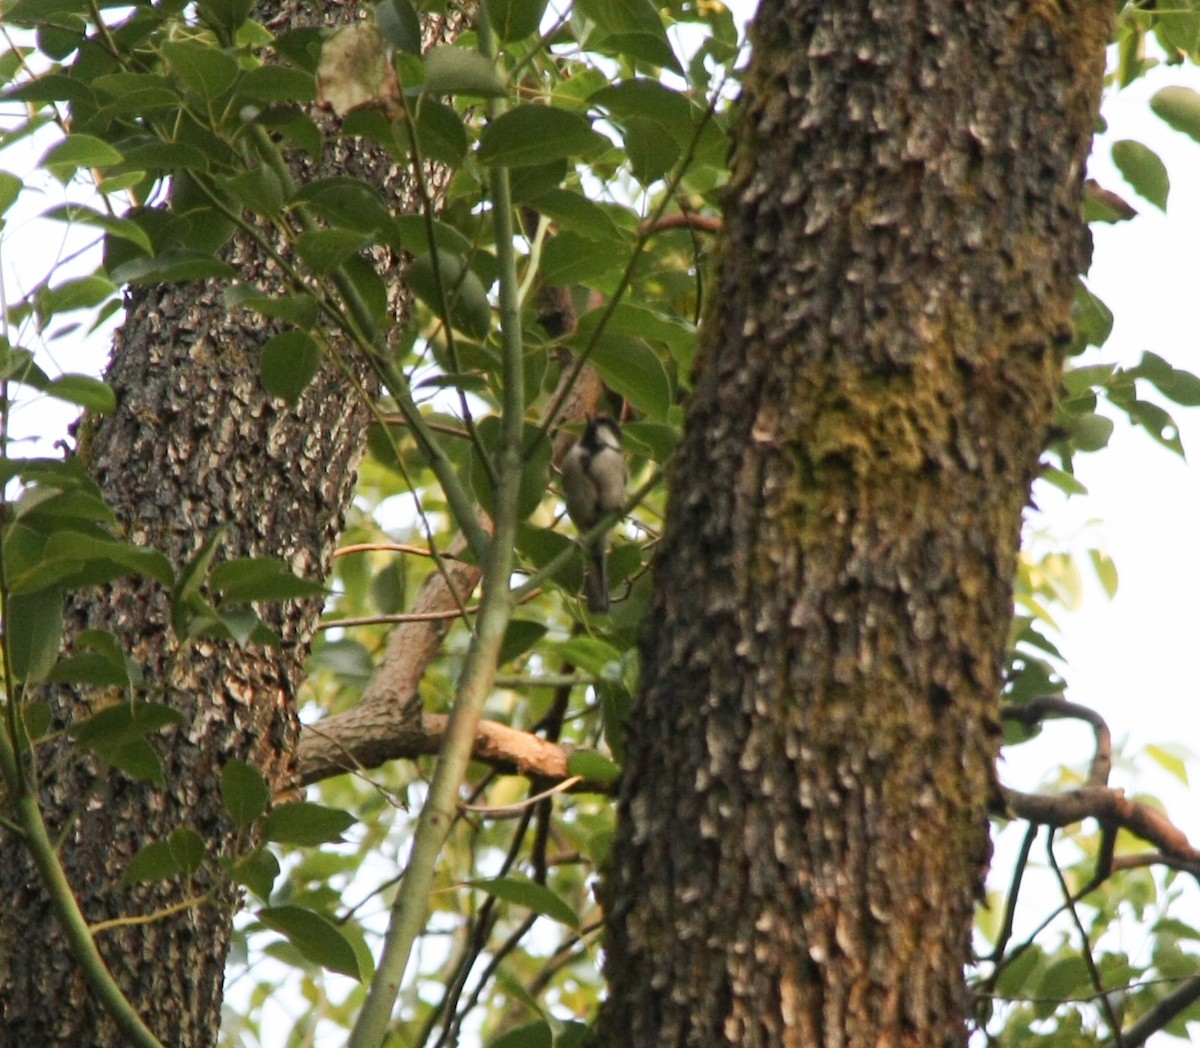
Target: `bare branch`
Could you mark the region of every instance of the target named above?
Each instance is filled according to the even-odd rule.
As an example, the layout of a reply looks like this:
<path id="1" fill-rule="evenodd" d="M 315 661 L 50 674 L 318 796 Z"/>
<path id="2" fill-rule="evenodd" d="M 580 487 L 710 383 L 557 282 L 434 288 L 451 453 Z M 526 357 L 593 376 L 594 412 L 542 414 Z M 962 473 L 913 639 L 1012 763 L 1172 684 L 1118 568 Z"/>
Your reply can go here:
<path id="1" fill-rule="evenodd" d="M 300 781 L 306 785 L 349 771 L 378 767 L 389 760 L 409 759 L 436 754 L 441 746 L 449 718 L 441 714 L 424 714 L 416 721 L 396 716 L 387 706 L 376 703 L 359 707 L 305 730 L 301 744 Z M 472 753 L 473 759 L 501 771 L 556 781 L 567 777 L 567 763 L 573 750 L 570 745 L 547 741 L 529 733 L 484 719 L 478 726 Z M 597 783 L 588 789 L 601 789 Z"/>
<path id="2" fill-rule="evenodd" d="M 1116 1040 L 1109 1042 L 1104 1048 L 1138 1048 L 1146 1042 L 1151 1035 L 1161 1030 L 1175 1017 L 1200 998 L 1200 975 L 1189 980 L 1172 993 L 1152 1007 L 1135 1023 Z"/>
<path id="3" fill-rule="evenodd" d="M 1045 719 L 1075 719 L 1082 720 L 1092 725 L 1096 742 L 1096 748 L 1087 781 L 1088 786 L 1106 786 L 1112 765 L 1112 749 L 1111 734 L 1106 722 L 1099 714 L 1087 707 L 1067 701 L 1059 696 L 1040 696 L 1025 703 L 1003 705 L 1000 717 L 1009 720 L 1015 720 L 1030 729 Z"/>
<path id="4" fill-rule="evenodd" d="M 1018 817 L 1037 823 L 1060 828 L 1087 818 L 1095 818 L 1103 824 L 1125 829 L 1156 846 L 1183 869 L 1200 877 L 1200 852 L 1191 845 L 1187 837 L 1165 814 L 1138 802 L 1128 799 L 1121 790 L 1098 786 L 1086 786 L 1058 795 L 1027 794 L 1001 787 L 1002 795 L 1009 810 Z"/>

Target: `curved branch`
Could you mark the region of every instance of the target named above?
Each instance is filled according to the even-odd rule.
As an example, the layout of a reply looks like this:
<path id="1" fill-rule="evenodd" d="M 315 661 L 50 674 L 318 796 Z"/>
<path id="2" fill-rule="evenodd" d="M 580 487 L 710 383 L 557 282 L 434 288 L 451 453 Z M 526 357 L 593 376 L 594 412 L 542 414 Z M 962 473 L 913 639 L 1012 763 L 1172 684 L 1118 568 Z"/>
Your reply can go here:
<path id="1" fill-rule="evenodd" d="M 1158 847 L 1166 857 L 1200 878 L 1200 851 L 1191 845 L 1186 835 L 1163 813 L 1126 797 L 1122 790 L 1101 786 L 1087 786 L 1058 795 L 1026 794 L 1001 786 L 1001 793 L 1008 809 L 1018 817 L 1032 822 L 1060 828 L 1087 818 L 1095 818 L 1104 825 L 1122 828 Z"/>
<path id="2" fill-rule="evenodd" d="M 1106 786 L 1112 765 L 1112 746 L 1111 733 L 1105 720 L 1092 709 L 1066 700 L 1058 696 L 1040 696 L 1025 703 L 1003 705 L 1001 709 L 1001 718 L 1016 721 L 1031 729 L 1047 719 L 1075 719 L 1082 720 L 1092 725 L 1096 743 L 1096 748 L 1086 783 L 1090 786 Z"/>

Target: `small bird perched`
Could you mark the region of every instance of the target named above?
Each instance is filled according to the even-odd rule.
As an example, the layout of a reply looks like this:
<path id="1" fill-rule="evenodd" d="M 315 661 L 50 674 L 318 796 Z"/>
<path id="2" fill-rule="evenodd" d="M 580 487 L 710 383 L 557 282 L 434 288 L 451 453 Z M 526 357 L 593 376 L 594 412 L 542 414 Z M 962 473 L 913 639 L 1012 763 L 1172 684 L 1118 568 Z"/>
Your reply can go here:
<path id="1" fill-rule="evenodd" d="M 568 451 L 561 464 L 564 492 L 568 514 L 581 534 L 592 528 L 606 515 L 621 510 L 626 502 L 627 469 L 621 450 L 621 434 L 617 423 L 608 416 L 600 415 L 590 419 L 580 440 Z M 606 567 L 608 530 L 594 538 L 587 550 L 591 562 L 585 578 L 585 588 L 589 610 L 595 613 L 607 612 L 610 602 Z"/>

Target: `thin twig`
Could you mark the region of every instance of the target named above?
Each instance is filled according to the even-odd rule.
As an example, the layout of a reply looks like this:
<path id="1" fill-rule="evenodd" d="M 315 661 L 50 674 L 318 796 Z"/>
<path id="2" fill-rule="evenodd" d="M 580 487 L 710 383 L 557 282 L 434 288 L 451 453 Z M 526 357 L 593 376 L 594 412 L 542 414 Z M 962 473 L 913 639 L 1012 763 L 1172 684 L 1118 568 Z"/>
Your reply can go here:
<path id="1" fill-rule="evenodd" d="M 1110 991 L 1105 990 L 1102 978 L 1094 959 L 1088 934 L 1078 914 L 1071 892 L 1055 856 L 1053 846 L 1054 828 L 1047 828 L 1047 855 L 1064 895 L 1065 905 L 1080 935 L 1082 955 L 1094 989 L 1099 997 L 1101 1004 L 1113 1033 L 1117 1048 L 1126 1048 L 1122 1037 L 1120 1023 L 1110 997 Z"/>
<path id="2" fill-rule="evenodd" d="M 584 780 L 582 775 L 574 775 L 537 794 L 529 797 L 522 801 L 510 805 L 494 806 L 461 804 L 460 808 L 464 810 L 492 816 L 503 816 L 520 814 L 541 801 L 568 790 L 573 786 Z"/>
<path id="3" fill-rule="evenodd" d="M 1200 998 L 1200 976 L 1195 976 L 1153 1006 L 1136 1022 L 1127 1030 L 1121 1033 L 1118 1038 L 1106 1044 L 1103 1048 L 1139 1048 L 1154 1034 L 1165 1028 L 1172 1020 Z"/>

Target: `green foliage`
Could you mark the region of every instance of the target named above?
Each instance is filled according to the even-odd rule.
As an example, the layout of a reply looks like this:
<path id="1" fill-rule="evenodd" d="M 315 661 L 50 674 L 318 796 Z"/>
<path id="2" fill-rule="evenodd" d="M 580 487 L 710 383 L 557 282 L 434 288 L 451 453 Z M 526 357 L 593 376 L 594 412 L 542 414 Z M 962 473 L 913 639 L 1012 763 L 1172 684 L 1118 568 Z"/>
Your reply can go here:
<path id="1" fill-rule="evenodd" d="M 257 613 L 263 602 L 326 597 L 326 629 L 316 638 L 300 702 L 307 721 L 354 706 L 388 641 L 388 615 L 406 612 L 434 564 L 412 548 L 446 551 L 464 522 L 450 497 L 454 484 L 493 511 L 508 352 L 495 308 L 502 251 L 491 222 L 493 173 L 507 170 L 520 227 L 516 273 L 525 378 L 516 570 L 538 584 L 505 633 L 487 716 L 517 730 L 546 733 L 574 747 L 567 771 L 591 789 L 536 800 L 526 780 L 473 766 L 469 785 L 490 807 L 517 805 L 513 820 L 467 811 L 454 823 L 441 855 L 431 920 L 405 1005 L 419 1044 L 447 1042 L 468 1019 L 493 1046 L 579 1044 L 595 1009 L 599 913 L 590 885 L 612 839 L 612 799 L 639 671 L 633 642 L 645 607 L 650 557 L 664 509 L 656 486 L 616 534 L 611 559 L 615 614 L 591 619 L 577 601 L 582 562 L 564 528 L 546 425 L 568 350 L 595 368 L 629 415 L 624 431 L 636 483 L 656 477 L 676 447 L 705 289 L 711 239 L 692 227 L 655 224 L 660 214 L 716 216 L 725 180 L 733 69 L 741 47 L 732 14 L 719 4 L 578 0 L 561 19 L 543 0 L 484 0 L 500 48 L 495 62 L 475 50 L 476 34 L 420 54 L 420 4 L 383 0 L 370 21 L 335 34 L 306 28 L 274 38 L 246 0 L 113 7 L 17 0 L 3 14 L 21 42 L 0 61 L 4 99 L 27 106 L 26 120 L 5 131 L 0 149 L 39 135 L 42 170 L 65 185 L 90 184 L 90 200 L 52 205 L 45 217 L 95 237 L 91 272 L 39 276 L 8 315 L 29 345 L 73 316 L 103 322 L 126 284 L 219 281 L 228 308 L 252 310 L 274 325 L 260 352 L 263 391 L 296 408 L 323 362 L 344 366 L 343 351 L 373 363 L 383 390 L 367 404 L 376 417 L 343 544 L 368 547 L 337 558 L 328 589 L 271 559 L 226 559 L 219 530 L 183 565 L 128 540 L 86 474 L 84 441 L 74 459 L 18 458 L 3 429 L 3 573 L 7 699 L 33 748 L 54 729 L 37 689 L 67 685 L 94 700 L 92 716 L 64 728 L 72 740 L 133 779 L 164 785 L 160 749 L 189 728 L 112 633 L 81 632 L 64 654 L 63 593 L 138 573 L 170 594 L 171 628 L 182 645 L 213 636 L 246 646 L 277 642 Z M 238 930 L 251 991 L 232 1003 L 227 1040 L 258 1027 L 255 1011 L 283 980 L 311 1005 L 293 1033 L 351 1026 L 362 998 L 325 972 L 369 980 L 383 907 L 404 869 L 411 827 L 406 805 L 425 796 L 425 767 L 399 762 L 321 783 L 308 800 L 275 806 L 260 771 L 235 759 L 220 768 L 221 818 L 237 832 L 232 853 L 214 857 L 205 829 L 184 826 L 143 848 L 124 870 L 125 882 L 231 879 L 264 903 Z M 1082 494 L 1074 459 L 1104 449 L 1120 414 L 1172 451 L 1183 451 L 1165 404 L 1200 405 L 1200 379 L 1148 351 L 1134 368 L 1100 361 L 1113 315 L 1080 281 L 1069 372 L 1043 478 L 1069 494 Z M 991 949 L 976 972 L 985 1029 L 1004 1045 L 1090 1043 L 1104 1022 L 1074 928 L 1063 919 L 1022 949 L 1001 940 L 1002 892 L 978 929 Z M 1197 930 L 1168 911 L 1180 893 L 1172 878 L 1132 869 L 1107 879 L 1079 905 L 1104 985 L 1123 989 L 1122 1016 L 1133 1021 L 1196 969 Z M 1020 704 L 1065 689 L 1055 615 L 1081 600 L 1082 565 L 1055 549 L 1034 549 L 1020 563 L 1005 699 Z M 449 187 L 437 215 L 426 183 L 419 213 L 351 174 L 296 179 L 290 163 L 377 148 L 411 177 L 437 162 Z M 1152 66 L 1145 43 L 1156 40 L 1170 62 L 1197 58 L 1197 14 L 1126 6 L 1118 19 L 1116 84 L 1130 84 Z M 50 397 L 101 415 L 117 408 L 111 388 L 85 375 L 47 375 L 29 347 L 0 339 L 4 421 L 17 395 Z M 454 621 L 420 685 L 424 711 L 447 712 L 472 641 L 468 626 Z M 1171 182 L 1163 162 L 1141 142 L 1122 141 L 1112 151 L 1119 172 L 1150 203 L 1165 211 Z M 284 286 L 270 292 L 244 279 L 222 250 L 238 229 L 276 250 Z M 1169 126 L 1200 140 L 1200 94 L 1169 86 L 1151 104 Z M 1077 859 L 1064 873 L 1077 887 L 1089 881 L 1099 848 L 1097 833 L 1071 826 L 1056 837 Z M 394 323 L 374 259 L 401 256 L 413 307 Z M 542 322 L 535 288 L 567 288 L 579 322 L 561 337 Z M 1130 911 L 1149 928 L 1153 950 L 1134 962 L 1104 937 Z M 1101 549 L 1088 550 L 1088 568 L 1111 596 L 1117 569 Z M 1188 755 L 1158 746 L 1143 757 L 1184 778 Z M 0 217 L 20 199 L 22 179 L 0 171 Z M 308 105 L 320 96 L 340 118 L 314 122 Z M 1174 1020 L 1175 1031 L 1200 1018 L 1196 1005 Z M 1097 221 L 1128 217 L 1095 205 Z M 1008 723 L 1009 743 L 1031 732 Z"/>

